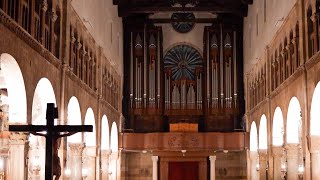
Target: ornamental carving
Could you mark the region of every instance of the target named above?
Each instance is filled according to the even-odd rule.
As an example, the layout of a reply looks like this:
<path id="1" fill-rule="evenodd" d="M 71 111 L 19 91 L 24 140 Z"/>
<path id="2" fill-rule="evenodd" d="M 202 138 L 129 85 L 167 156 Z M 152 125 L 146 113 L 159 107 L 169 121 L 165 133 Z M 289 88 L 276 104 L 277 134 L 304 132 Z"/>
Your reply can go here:
<path id="1" fill-rule="evenodd" d="M 82 156 L 82 154 L 84 147 L 85 147 L 83 143 L 70 143 L 68 144 L 71 154 L 71 155 L 76 156 Z"/>
<path id="2" fill-rule="evenodd" d="M 190 148 L 194 148 L 199 146 L 199 137 L 197 135 L 189 134 L 179 134 L 171 137 L 169 137 L 168 142 L 168 146 L 171 148 L 179 148 L 183 147 L 183 148 L 187 147 Z"/>

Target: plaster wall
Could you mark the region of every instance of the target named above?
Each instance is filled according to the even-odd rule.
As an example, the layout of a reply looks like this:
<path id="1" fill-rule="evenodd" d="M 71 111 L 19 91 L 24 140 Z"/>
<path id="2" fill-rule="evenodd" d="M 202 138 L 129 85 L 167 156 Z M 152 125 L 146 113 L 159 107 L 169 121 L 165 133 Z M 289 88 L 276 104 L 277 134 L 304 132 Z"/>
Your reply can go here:
<path id="1" fill-rule="evenodd" d="M 117 6 L 113 5 L 113 2 L 110 0 L 75 0 L 70 3 L 79 16 L 86 27 L 97 43 L 98 45 L 102 47 L 102 51 L 108 59 L 113 67 L 117 70 L 119 74 L 123 75 L 123 45 L 122 18 L 118 17 Z"/>
<path id="2" fill-rule="evenodd" d="M 249 5 L 248 10 L 248 15 L 244 18 L 243 37 L 244 66 L 244 73 L 246 73 L 251 69 L 252 65 L 256 64 L 264 55 L 266 46 L 270 43 L 290 11 L 293 7 L 297 0 L 255 0 L 252 5 Z"/>

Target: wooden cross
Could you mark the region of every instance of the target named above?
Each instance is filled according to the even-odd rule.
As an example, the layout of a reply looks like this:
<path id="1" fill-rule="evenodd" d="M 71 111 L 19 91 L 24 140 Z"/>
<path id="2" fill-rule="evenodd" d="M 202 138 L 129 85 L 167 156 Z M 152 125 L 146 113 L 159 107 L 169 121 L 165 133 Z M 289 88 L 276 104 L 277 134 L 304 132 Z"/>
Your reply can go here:
<path id="1" fill-rule="evenodd" d="M 52 180 L 53 176 L 52 170 L 53 166 L 52 164 L 53 162 L 53 143 L 57 143 L 58 139 L 58 138 L 62 137 L 69 136 L 78 132 L 92 132 L 93 130 L 93 126 L 91 125 L 54 125 L 54 119 L 58 119 L 58 109 L 54 107 L 54 103 L 48 103 L 47 106 L 46 118 L 47 120 L 47 125 L 9 125 L 9 131 L 22 132 L 29 132 L 35 135 L 44 136 L 46 139 L 46 144 L 45 171 L 45 179 L 48 180 Z M 47 133 L 39 133 L 45 131 Z"/>

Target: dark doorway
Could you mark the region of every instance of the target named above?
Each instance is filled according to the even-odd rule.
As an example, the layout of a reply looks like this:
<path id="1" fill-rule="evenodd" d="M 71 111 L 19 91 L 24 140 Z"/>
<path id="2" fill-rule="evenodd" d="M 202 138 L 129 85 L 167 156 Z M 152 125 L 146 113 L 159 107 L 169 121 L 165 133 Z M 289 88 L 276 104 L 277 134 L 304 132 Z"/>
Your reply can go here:
<path id="1" fill-rule="evenodd" d="M 169 176 L 168 180 L 198 180 L 199 178 L 199 162 L 169 162 Z"/>

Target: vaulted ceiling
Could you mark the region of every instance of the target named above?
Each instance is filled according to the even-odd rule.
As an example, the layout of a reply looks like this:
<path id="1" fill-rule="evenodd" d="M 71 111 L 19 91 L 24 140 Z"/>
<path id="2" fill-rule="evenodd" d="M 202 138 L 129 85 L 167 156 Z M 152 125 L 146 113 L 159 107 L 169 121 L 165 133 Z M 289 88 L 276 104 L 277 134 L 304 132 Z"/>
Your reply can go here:
<path id="1" fill-rule="evenodd" d="M 210 12 L 216 14 L 229 14 L 234 15 L 240 17 L 246 17 L 248 9 L 248 5 L 251 4 L 253 0 L 113 0 L 113 4 L 118 6 L 118 12 L 120 17 L 125 17 L 132 16 L 140 14 L 153 14 L 159 12 Z"/>

